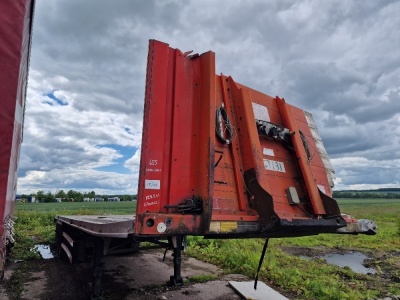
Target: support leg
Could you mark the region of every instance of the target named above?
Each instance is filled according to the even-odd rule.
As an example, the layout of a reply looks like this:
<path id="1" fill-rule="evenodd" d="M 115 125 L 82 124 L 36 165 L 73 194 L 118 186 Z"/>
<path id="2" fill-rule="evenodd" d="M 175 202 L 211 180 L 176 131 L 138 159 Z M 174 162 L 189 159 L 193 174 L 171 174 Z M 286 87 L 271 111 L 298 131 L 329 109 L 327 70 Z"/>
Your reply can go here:
<path id="1" fill-rule="evenodd" d="M 102 238 L 96 237 L 95 238 L 95 243 L 93 257 L 93 265 L 92 294 L 92 298 L 93 300 L 102 299 L 101 283 L 102 269 L 102 260 L 104 248 L 104 242 Z"/>
<path id="2" fill-rule="evenodd" d="M 268 244 L 269 238 L 266 238 L 262 252 L 260 259 L 259 264 L 255 278 L 254 285 L 254 290 L 258 289 L 257 288 L 257 285 L 259 273 L 264 259 Z"/>
<path id="3" fill-rule="evenodd" d="M 181 262 L 182 242 L 182 237 L 183 236 L 179 235 L 177 236 L 173 236 L 172 238 L 173 252 L 174 259 L 173 257 L 174 271 L 174 275 L 170 277 L 170 284 L 174 286 L 179 285 L 183 285 L 183 280 L 181 276 Z"/>

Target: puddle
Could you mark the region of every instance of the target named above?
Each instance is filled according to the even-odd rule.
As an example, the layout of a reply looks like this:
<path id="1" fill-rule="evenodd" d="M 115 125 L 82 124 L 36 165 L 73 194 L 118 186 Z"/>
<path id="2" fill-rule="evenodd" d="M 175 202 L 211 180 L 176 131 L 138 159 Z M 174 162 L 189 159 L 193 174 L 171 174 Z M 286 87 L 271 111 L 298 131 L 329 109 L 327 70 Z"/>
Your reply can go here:
<path id="1" fill-rule="evenodd" d="M 317 257 L 324 259 L 329 264 L 333 264 L 342 267 L 349 267 L 353 272 L 361 274 L 375 274 L 376 270 L 372 268 L 368 268 L 364 267 L 363 262 L 369 257 L 360 252 L 349 252 L 351 253 L 339 254 L 334 254 L 330 253 Z M 300 257 L 307 260 L 311 259 L 310 257 L 301 255 Z"/>
<path id="2" fill-rule="evenodd" d="M 347 266 L 348 267 L 356 273 L 365 274 L 369 274 L 367 273 L 373 274 L 377 271 L 376 270 L 372 268 L 367 268 L 363 266 L 363 264 L 364 260 L 368 258 L 367 256 L 359 252 L 351 252 L 353 253 L 339 254 L 327 254 L 321 257 L 322 258 L 326 260 L 328 264 L 334 264 L 338 266 L 343 267 Z"/>
<path id="3" fill-rule="evenodd" d="M 43 259 L 47 259 L 54 258 L 54 257 L 52 253 L 49 245 L 39 244 L 37 244 L 33 249 L 39 252 L 39 253 Z"/>

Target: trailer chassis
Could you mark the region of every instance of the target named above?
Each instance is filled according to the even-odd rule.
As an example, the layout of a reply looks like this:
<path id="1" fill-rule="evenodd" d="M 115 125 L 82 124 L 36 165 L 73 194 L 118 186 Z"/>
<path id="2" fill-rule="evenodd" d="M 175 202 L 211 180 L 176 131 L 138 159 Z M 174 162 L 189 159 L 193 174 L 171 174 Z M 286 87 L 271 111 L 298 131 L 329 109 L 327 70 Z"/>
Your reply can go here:
<path id="1" fill-rule="evenodd" d="M 183 281 L 181 271 L 182 251 L 185 247 L 186 241 L 186 235 L 178 235 L 158 237 L 146 237 L 134 235 L 132 231 L 134 223 L 134 216 L 113 216 L 56 216 L 56 249 L 60 258 L 73 264 L 90 261 L 92 261 L 92 284 L 91 295 L 92 299 L 102 299 L 101 281 L 104 256 L 128 253 L 134 253 L 140 250 L 144 250 L 164 248 L 164 260 L 167 250 L 173 250 L 173 265 L 174 271 L 169 280 L 168 285 L 175 286 L 183 285 Z"/>

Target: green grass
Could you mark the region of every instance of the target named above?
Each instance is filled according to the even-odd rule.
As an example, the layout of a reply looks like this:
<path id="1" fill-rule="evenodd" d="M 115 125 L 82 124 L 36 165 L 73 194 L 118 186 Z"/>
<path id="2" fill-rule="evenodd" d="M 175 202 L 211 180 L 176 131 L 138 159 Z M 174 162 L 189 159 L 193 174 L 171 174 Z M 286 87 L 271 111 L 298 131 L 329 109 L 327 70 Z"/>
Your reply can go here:
<path id="1" fill-rule="evenodd" d="M 378 234 L 374 236 L 356 235 L 323 234 L 315 236 L 271 239 L 264 263 L 260 273 L 260 280 L 283 289 L 297 299 L 367 299 L 376 298 L 391 292 L 395 294 L 400 294 L 400 284 L 392 283 L 386 286 L 380 285 L 376 277 L 369 275 L 363 275 L 357 274 L 346 268 L 329 265 L 318 259 L 307 261 L 295 256 L 286 254 L 280 249 L 285 246 L 317 247 L 325 247 L 329 249 L 357 250 L 374 253 L 387 253 L 400 250 L 400 200 L 380 199 L 339 199 L 341 211 L 359 219 L 363 218 L 374 220 L 378 226 Z M 199 237 L 190 237 L 189 241 L 188 254 L 215 264 L 223 268 L 228 272 L 239 273 L 253 277 L 257 268 L 263 243 L 263 239 L 229 240 L 205 240 Z"/>
<path id="2" fill-rule="evenodd" d="M 188 281 L 191 283 L 202 283 L 215 280 L 219 278 L 215 275 L 211 274 L 205 274 L 203 275 L 195 275 L 188 278 Z"/>
<path id="3" fill-rule="evenodd" d="M 135 213 L 136 209 L 136 201 L 123 201 L 119 202 L 72 202 L 50 203 L 16 203 L 16 212 L 28 211 L 53 212 L 57 214 L 124 214 L 131 214 Z"/>
<path id="4" fill-rule="evenodd" d="M 280 248 L 273 238 L 270 243 L 263 265 L 260 272 L 259 279 L 271 285 L 283 289 L 298 299 L 369 299 L 377 296 L 379 292 L 375 290 L 369 289 L 365 283 L 366 275 L 357 275 L 349 270 L 326 264 L 319 260 L 306 261 L 298 257 L 285 254 Z M 221 267 L 228 273 L 238 273 L 246 275 L 253 279 L 257 269 L 263 244 L 263 239 L 233 240 L 205 240 L 199 237 L 190 237 L 189 241 L 188 254 Z"/>

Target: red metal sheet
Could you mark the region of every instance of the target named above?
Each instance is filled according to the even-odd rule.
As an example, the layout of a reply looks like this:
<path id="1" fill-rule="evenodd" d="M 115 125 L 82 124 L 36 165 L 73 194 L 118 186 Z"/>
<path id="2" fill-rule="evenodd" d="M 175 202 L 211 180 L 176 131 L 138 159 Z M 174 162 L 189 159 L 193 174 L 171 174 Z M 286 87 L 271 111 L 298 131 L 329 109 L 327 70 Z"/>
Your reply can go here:
<path id="1" fill-rule="evenodd" d="M 34 4 L 34 0 L 5 0 L 0 2 L 0 101 L 1 105 L 0 110 L 0 214 L 1 223 L 0 225 L 1 247 L 2 253 L 4 253 L 6 235 L 4 227 L 4 220 L 12 216 L 16 190 L 17 178 L 17 172 L 20 148 L 20 144 L 22 140 L 23 122 L 23 118 L 27 83 L 29 60 Z"/>
<path id="2" fill-rule="evenodd" d="M 135 233 L 141 235 L 181 234 L 239 236 L 279 236 L 302 235 L 324 232 L 331 232 L 346 225 L 334 200 L 330 198 L 330 188 L 327 176 L 327 170 L 320 157 L 304 111 L 287 103 L 282 99 L 272 97 L 235 82 L 233 78 L 215 74 L 215 53 L 209 52 L 199 55 L 189 55 L 160 42 L 151 40 L 149 46 L 140 175 Z M 262 126 L 282 131 L 282 138 L 272 138 L 271 131 L 267 134 L 259 130 Z M 220 133 L 221 137 L 216 136 L 220 128 L 225 131 Z"/>

